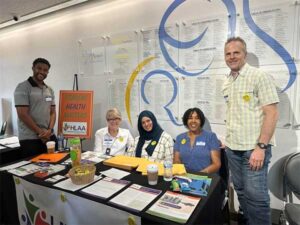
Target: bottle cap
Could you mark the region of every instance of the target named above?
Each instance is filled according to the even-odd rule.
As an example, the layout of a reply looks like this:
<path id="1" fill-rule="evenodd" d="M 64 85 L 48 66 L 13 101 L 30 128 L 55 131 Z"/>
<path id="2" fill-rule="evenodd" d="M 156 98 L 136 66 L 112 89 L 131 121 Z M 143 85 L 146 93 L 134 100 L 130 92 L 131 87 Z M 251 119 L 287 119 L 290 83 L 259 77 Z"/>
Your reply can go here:
<path id="1" fill-rule="evenodd" d="M 71 140 L 70 138 L 70 143 L 71 145 L 75 145 L 80 144 L 80 139 L 78 138 L 72 138 Z"/>
<path id="2" fill-rule="evenodd" d="M 164 163 L 163 163 L 165 168 L 172 168 L 172 161 L 168 160 L 165 160 Z"/>

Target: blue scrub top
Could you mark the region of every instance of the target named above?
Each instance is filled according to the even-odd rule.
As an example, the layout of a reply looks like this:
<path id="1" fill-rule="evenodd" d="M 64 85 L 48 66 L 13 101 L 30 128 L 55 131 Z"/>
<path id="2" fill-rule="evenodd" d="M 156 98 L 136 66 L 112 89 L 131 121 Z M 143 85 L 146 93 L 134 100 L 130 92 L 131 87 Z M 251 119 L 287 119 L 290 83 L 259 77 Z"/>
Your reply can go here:
<path id="1" fill-rule="evenodd" d="M 189 172 L 198 172 L 210 165 L 212 163 L 211 158 L 211 151 L 214 150 L 220 151 L 220 143 L 215 133 L 208 131 L 202 130 L 201 134 L 197 136 L 193 146 L 191 148 L 190 139 L 187 132 L 181 134 L 176 137 L 176 141 L 174 146 L 174 150 L 180 153 L 180 157 L 181 161 Z"/>

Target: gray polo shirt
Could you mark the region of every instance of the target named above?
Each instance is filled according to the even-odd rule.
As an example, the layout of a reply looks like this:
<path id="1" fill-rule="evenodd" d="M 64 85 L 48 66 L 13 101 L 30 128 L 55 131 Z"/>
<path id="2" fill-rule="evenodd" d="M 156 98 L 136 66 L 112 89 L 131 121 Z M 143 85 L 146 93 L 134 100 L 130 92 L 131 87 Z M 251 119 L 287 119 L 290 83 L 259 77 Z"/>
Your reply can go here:
<path id="1" fill-rule="evenodd" d="M 51 106 L 55 106 L 55 101 L 53 89 L 48 86 L 45 83 L 42 88 L 38 86 L 36 82 L 35 82 L 31 76 L 25 82 L 19 83 L 15 90 L 14 95 L 15 107 L 29 107 L 29 113 L 34 121 L 39 127 L 43 129 L 47 129 L 49 125 L 50 121 L 50 114 Z M 25 125 L 24 122 L 18 119 L 18 125 L 19 139 L 22 140 L 39 139 L 37 134 L 32 130 Z"/>

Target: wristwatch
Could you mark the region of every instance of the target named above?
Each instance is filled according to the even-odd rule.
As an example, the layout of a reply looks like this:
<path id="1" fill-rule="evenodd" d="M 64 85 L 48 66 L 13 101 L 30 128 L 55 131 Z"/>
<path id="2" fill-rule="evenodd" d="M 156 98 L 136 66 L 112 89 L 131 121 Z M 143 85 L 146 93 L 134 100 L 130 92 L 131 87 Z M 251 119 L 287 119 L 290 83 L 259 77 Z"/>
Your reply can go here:
<path id="1" fill-rule="evenodd" d="M 268 148 L 268 144 L 261 143 L 257 143 L 257 146 L 259 146 L 259 148 L 264 149 L 264 150 Z"/>

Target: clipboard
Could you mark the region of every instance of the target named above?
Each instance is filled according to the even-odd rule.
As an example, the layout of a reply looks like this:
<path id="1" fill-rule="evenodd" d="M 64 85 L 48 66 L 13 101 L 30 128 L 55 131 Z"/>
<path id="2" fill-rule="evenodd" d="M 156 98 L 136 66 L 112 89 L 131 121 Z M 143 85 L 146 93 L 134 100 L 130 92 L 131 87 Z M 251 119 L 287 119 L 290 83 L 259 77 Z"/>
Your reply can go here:
<path id="1" fill-rule="evenodd" d="M 45 153 L 40 155 L 39 155 L 35 157 L 32 160 L 31 158 L 31 162 L 53 162 L 51 163 L 57 162 L 61 160 L 66 156 L 69 154 L 67 153 Z"/>

